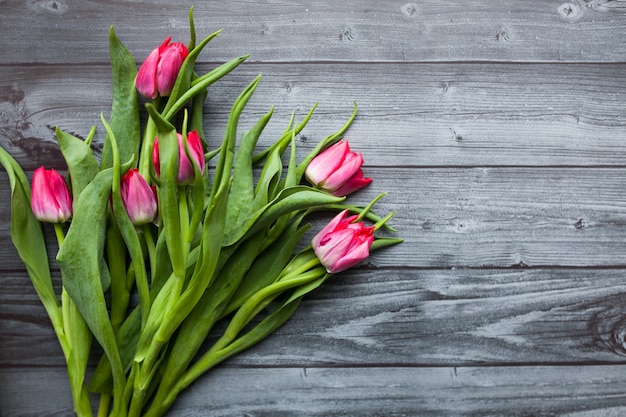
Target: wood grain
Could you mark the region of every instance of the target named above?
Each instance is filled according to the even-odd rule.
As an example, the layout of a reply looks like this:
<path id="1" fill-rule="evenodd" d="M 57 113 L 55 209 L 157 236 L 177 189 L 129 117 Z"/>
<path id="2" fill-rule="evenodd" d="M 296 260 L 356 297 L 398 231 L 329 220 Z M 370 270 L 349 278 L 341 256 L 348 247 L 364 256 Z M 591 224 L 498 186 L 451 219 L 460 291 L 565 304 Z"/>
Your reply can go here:
<path id="1" fill-rule="evenodd" d="M 397 417 L 410 415 L 428 416 L 549 416 L 578 417 L 602 416 L 617 417 L 626 413 L 626 396 L 621 388 L 626 382 L 622 366 L 590 366 L 582 370 L 578 367 L 546 366 L 542 367 L 429 367 L 425 368 L 385 367 L 371 369 L 355 368 L 290 368 L 234 369 L 222 367 L 211 377 L 202 379 L 183 393 L 168 415 L 172 417 L 237 416 L 382 416 Z M 70 415 L 72 409 L 63 406 L 70 397 L 69 390 L 65 385 L 55 382 L 62 379 L 64 370 L 57 368 L 49 368 L 35 372 L 28 370 L 16 372 L 0 368 L 0 382 L 11 381 L 11 394 L 1 398 L 5 408 L 4 417 L 57 417 Z M 31 382 L 35 377 L 51 383 L 38 385 L 33 389 Z"/>
<path id="2" fill-rule="evenodd" d="M 375 183 L 351 198 L 351 202 L 364 205 L 384 190 L 389 194 L 375 206 L 380 213 L 398 210 L 391 224 L 401 232 L 397 235 L 405 240 L 405 244 L 397 246 L 380 256 L 374 254 L 367 265 L 385 268 L 555 266 L 582 267 L 586 266 L 613 267 L 626 265 L 626 204 L 622 190 L 626 190 L 626 170 L 616 168 L 427 168 L 386 168 L 365 166 L 365 173 L 375 178 Z M 0 224 L 0 248 L 6 255 L 14 253 L 9 238 L 9 223 Z M 0 259 L 0 270 L 14 270 L 23 268 L 16 256 L 6 256 Z M 9 208 L 1 205 L 0 215 L 9 218 Z M 321 228 L 328 217 L 315 218 L 317 227 Z M 0 189 L 8 190 L 8 180 L 0 178 Z M 54 258 L 56 249 L 52 246 L 48 257 Z M 52 228 L 46 228 L 50 237 Z"/>
<path id="3" fill-rule="evenodd" d="M 187 12 L 193 4 L 198 37 L 225 28 L 200 56 L 199 71 L 207 71 L 224 61 L 251 52 L 249 60 L 211 88 L 205 111 L 206 131 L 213 146 L 221 140 L 230 106 L 240 91 L 260 72 L 264 78 L 241 118 L 243 130 L 275 104 L 275 114 L 258 145 L 268 145 L 282 132 L 292 112 L 300 120 L 315 102 L 319 108 L 297 141 L 299 157 L 344 123 L 357 100 L 360 113 L 347 135 L 353 149 L 365 155 L 364 173 L 375 181 L 350 199 L 363 204 L 385 190 L 389 195 L 375 206 L 381 212 L 398 211 L 392 222 L 406 242 L 372 255 L 368 261 L 337 276 L 305 299 L 298 313 L 266 340 L 232 359 L 189 387 L 169 416 L 499 416 L 618 417 L 626 414 L 626 135 L 626 0 L 496 1 L 318 1 L 206 2 L 151 0 L 122 0 L 113 2 L 56 0 L 0 0 L 0 142 L 25 168 L 28 176 L 38 166 L 65 168 L 54 139 L 55 125 L 82 138 L 110 110 L 111 94 L 107 34 L 111 24 L 139 63 L 166 35 L 185 42 L 188 38 Z M 61 351 L 40 303 L 9 239 L 9 198 L 0 199 L 0 381 L 0 416 L 71 416 L 71 400 Z M 0 173 L 0 194 L 8 195 L 7 175 Z M 328 219 L 322 214 L 312 218 L 315 229 Z M 97 151 L 103 140 L 101 127 L 94 142 Z M 60 291 L 59 272 L 54 270 L 54 283 Z M 50 244 L 51 263 L 56 246 Z"/>
<path id="4" fill-rule="evenodd" d="M 90 1 L 73 2 L 68 0 L 19 0 L 10 7 L 4 7 L 0 19 L 0 26 L 9 27 L 0 48 L 1 63 L 90 63 L 107 61 L 108 49 L 106 41 L 109 26 L 113 25 L 121 38 L 142 59 L 168 35 L 185 42 L 189 38 L 187 12 L 193 4 L 198 37 L 225 27 L 225 35 L 213 44 L 204 59 L 219 60 L 228 59 L 235 48 L 243 53 L 254 53 L 254 60 L 263 62 L 342 61 L 358 62 L 493 61 L 574 62 L 621 62 L 626 54 L 626 45 L 621 41 L 626 27 L 626 7 L 622 1 L 601 0 L 532 2 L 477 0 L 458 2 L 435 0 L 416 2 L 387 0 L 374 2 L 325 0 L 321 1 L 203 2 L 187 0 L 178 2 L 160 1 L 124 1 L 109 3 Z M 29 45 L 26 50 L 14 45 Z"/>
<path id="5" fill-rule="evenodd" d="M 244 64 L 212 87 L 206 107 L 206 132 L 214 147 L 221 141 L 230 108 L 238 93 L 260 72 L 264 78 L 242 116 L 241 130 L 248 128 L 274 104 L 276 112 L 258 146 L 266 146 L 282 133 L 293 111 L 299 121 L 317 101 L 320 105 L 300 137 L 298 146 L 304 151 L 313 148 L 317 142 L 343 125 L 351 113 L 353 100 L 360 105 L 359 113 L 347 136 L 355 148 L 364 153 L 367 164 L 383 166 L 569 166 L 626 165 L 626 115 L 622 103 L 626 101 L 626 64 L 605 65 L 417 64 L 373 64 L 360 65 L 310 64 L 278 65 Z M 0 77 L 5 79 L 0 100 L 0 142 L 29 170 L 41 164 L 63 167 L 53 131 L 56 126 L 83 138 L 94 124 L 100 129 L 94 144 L 101 144 L 104 132 L 99 122 L 99 114 L 109 115 L 111 102 L 109 66 L 54 66 L 14 67 L 0 67 Z M 215 66 L 204 65 L 200 71 L 208 71 Z"/>
<path id="6" fill-rule="evenodd" d="M 390 366 L 434 366 L 562 364 L 573 365 L 614 363 L 626 365 L 626 269 L 521 269 L 367 270 L 359 268 L 341 274 L 307 298 L 289 322 L 260 344 L 228 361 L 227 366 L 245 367 L 289 367 L 334 366 L 367 367 Z M 0 330 L 8 339 L 3 346 L 0 367 L 63 366 L 63 358 L 44 312 L 24 274 L 16 274 L 0 295 Z"/>

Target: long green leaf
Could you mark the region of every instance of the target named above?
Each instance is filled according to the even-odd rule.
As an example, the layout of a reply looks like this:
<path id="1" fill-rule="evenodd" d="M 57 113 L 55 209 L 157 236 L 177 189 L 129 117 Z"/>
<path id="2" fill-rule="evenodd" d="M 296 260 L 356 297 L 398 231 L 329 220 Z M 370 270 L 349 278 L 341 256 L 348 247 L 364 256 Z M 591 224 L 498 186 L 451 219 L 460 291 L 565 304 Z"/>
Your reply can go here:
<path id="1" fill-rule="evenodd" d="M 253 233 L 269 225 L 283 215 L 303 209 L 330 204 L 337 203 L 344 200 L 342 197 L 336 197 L 319 190 L 304 186 L 297 186 L 283 189 L 274 200 L 261 209 L 251 215 L 242 226 L 229 235 L 224 237 L 223 246 L 229 246 L 245 236 Z"/>
<path id="2" fill-rule="evenodd" d="M 178 172 L 179 166 L 178 143 L 177 134 L 174 126 L 165 119 L 151 104 L 145 105 L 158 130 L 160 163 L 160 186 L 158 190 L 159 212 L 168 250 L 175 275 L 183 280 L 185 271 L 184 255 L 181 251 L 183 241 L 180 221 L 179 208 Z"/>
<path id="3" fill-rule="evenodd" d="M 223 30 L 218 30 L 205 38 L 189 52 L 182 65 L 165 107 L 163 114 L 167 113 L 173 108 L 177 108 L 177 103 L 181 97 L 190 89 L 195 63 L 200 53 L 209 42 L 220 34 Z M 192 29 L 192 37 L 195 37 L 195 29 Z M 176 110 L 171 113 L 174 114 L 179 110 Z M 190 13 L 190 22 L 192 18 Z"/>
<path id="4" fill-rule="evenodd" d="M 122 390 L 125 384 L 125 378 L 113 329 L 109 317 L 101 280 L 101 265 L 106 225 L 106 216 L 113 175 L 112 168 L 100 172 L 83 191 L 74 205 L 74 218 L 57 256 L 63 279 L 63 285 L 111 362 L 116 398 L 122 398 Z M 116 401 L 117 412 L 122 416 L 121 405 Z"/>
<path id="5" fill-rule="evenodd" d="M 121 161 L 129 161 L 133 155 L 138 156 L 141 139 L 140 122 L 137 93 L 135 87 L 135 80 L 137 72 L 135 60 L 128 50 L 118 38 L 112 26 L 109 32 L 109 42 L 112 73 L 113 98 L 110 121 L 111 129 L 118 141 L 120 158 Z M 111 167 L 113 162 L 110 140 L 110 135 L 106 135 L 105 139 L 101 163 L 101 169 Z"/>
<path id="6" fill-rule="evenodd" d="M 11 190 L 11 238 L 15 247 L 27 270 L 33 285 L 56 331 L 62 331 L 63 327 L 62 316 L 58 298 L 55 294 L 52 282 L 50 270 L 47 260 L 48 259 L 46 243 L 41 223 L 34 217 L 30 204 L 30 186 L 24 173 L 19 165 L 4 148 L 0 147 L 0 162 L 8 174 Z"/>
<path id="7" fill-rule="evenodd" d="M 229 197 L 227 218 L 226 219 L 226 233 L 234 228 L 236 224 L 250 215 L 253 209 L 254 193 L 254 189 L 253 168 L 251 163 L 251 159 L 256 145 L 260 135 L 272 116 L 273 108 L 270 111 L 260 118 L 251 130 L 243 134 L 237 152 L 235 160 L 233 180 Z"/>
<path id="8" fill-rule="evenodd" d="M 300 222 L 294 222 L 288 227 L 286 227 L 282 235 L 256 258 L 251 268 L 249 269 L 233 295 L 228 305 L 224 310 L 222 317 L 229 314 L 241 306 L 251 295 L 275 281 L 289 261 L 293 253 L 305 232 L 310 229 L 310 224 L 298 228 Z"/>
<path id="9" fill-rule="evenodd" d="M 95 132 L 95 126 L 91 131 L 86 141 L 84 141 L 70 134 L 63 131 L 57 127 L 55 131 L 58 144 L 66 162 L 71 180 L 73 197 L 76 200 L 82 191 L 87 185 L 96 175 L 99 171 L 98 163 L 89 145 L 92 138 Z"/>

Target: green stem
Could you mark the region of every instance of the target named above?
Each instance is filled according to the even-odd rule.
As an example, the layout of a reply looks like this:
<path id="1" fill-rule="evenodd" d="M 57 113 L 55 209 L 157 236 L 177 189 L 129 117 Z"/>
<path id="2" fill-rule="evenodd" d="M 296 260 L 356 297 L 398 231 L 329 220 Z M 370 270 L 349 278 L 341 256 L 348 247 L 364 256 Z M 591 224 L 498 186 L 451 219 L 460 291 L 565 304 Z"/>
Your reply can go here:
<path id="1" fill-rule="evenodd" d="M 156 125 L 151 117 L 148 117 L 144 138 L 141 150 L 141 153 L 138 165 L 139 172 L 150 184 L 151 172 L 152 156 L 152 152 L 157 130 Z"/>
<path id="2" fill-rule="evenodd" d="M 150 225 L 148 223 L 142 227 L 143 235 L 147 250 L 149 259 L 150 267 L 151 274 L 153 274 L 155 270 L 156 266 L 156 244 L 153 237 Z"/>
<path id="3" fill-rule="evenodd" d="M 189 234 L 194 232 L 190 230 L 190 221 L 188 204 L 187 197 L 187 187 L 183 186 L 178 189 L 180 225 L 181 235 L 183 237 L 182 242 L 183 247 L 181 249 L 184 257 L 183 260 L 183 264 L 185 263 L 189 249 L 189 242 L 191 242 L 191 237 L 190 239 Z"/>
<path id="4" fill-rule="evenodd" d="M 54 223 L 54 229 L 58 244 L 59 248 L 63 243 L 65 238 L 65 232 L 64 232 L 62 224 L 58 223 Z"/>
<path id="5" fill-rule="evenodd" d="M 64 287 L 63 286 L 61 297 L 61 307 L 63 322 L 63 329 L 55 329 L 63 350 L 65 356 L 75 411 L 78 417 L 88 417 L 92 416 L 91 405 L 86 387 L 84 385 L 87 355 L 90 348 L 91 335 L 80 313 Z M 65 235 L 62 224 L 55 223 L 54 228 L 59 247 L 62 245 L 65 239 Z"/>
<path id="6" fill-rule="evenodd" d="M 98 408 L 98 412 L 97 417 L 107 417 L 109 414 L 111 395 L 109 394 L 101 394 Z"/>
<path id="7" fill-rule="evenodd" d="M 294 269 L 283 275 L 279 276 L 278 282 L 285 281 L 293 278 L 298 276 L 311 269 L 319 265 L 320 264 L 319 260 L 316 256 L 315 258 L 303 263 Z"/>

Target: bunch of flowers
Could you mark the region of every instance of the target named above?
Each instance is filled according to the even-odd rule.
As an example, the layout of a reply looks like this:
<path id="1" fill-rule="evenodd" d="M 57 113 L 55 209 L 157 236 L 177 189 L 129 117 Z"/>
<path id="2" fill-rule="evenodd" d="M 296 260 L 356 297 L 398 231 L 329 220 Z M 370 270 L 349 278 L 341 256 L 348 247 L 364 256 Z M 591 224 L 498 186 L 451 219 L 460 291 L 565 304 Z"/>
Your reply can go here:
<path id="1" fill-rule="evenodd" d="M 22 169 L 6 151 L 0 148 L 0 161 L 9 175 L 12 197 L 11 237 L 52 323 L 66 359 L 75 412 L 80 416 L 93 416 L 89 393 L 100 393 L 98 416 L 163 416 L 183 389 L 217 364 L 259 342 L 284 323 L 295 312 L 303 296 L 317 288 L 332 275 L 352 267 L 369 256 L 370 251 L 400 242 L 400 239 L 374 235 L 392 216 L 378 217 L 369 209 L 380 196 L 365 207 L 344 204 L 345 196 L 372 182 L 362 174 L 363 157 L 352 151 L 341 137 L 356 116 L 356 106 L 346 125 L 323 140 L 298 163 L 295 136 L 305 127 L 315 108 L 297 125 L 291 117 L 285 132 L 266 149 L 256 152 L 257 141 L 272 115 L 271 109 L 237 140 L 239 117 L 261 79 L 257 77 L 244 89 L 233 104 L 222 143 L 212 151 L 203 134 L 203 107 L 208 87 L 242 63 L 248 56 L 239 57 L 199 76 L 193 67 L 201 51 L 219 31 L 196 44 L 193 17 L 190 11 L 191 40 L 187 45 L 167 39 L 138 67 L 111 27 L 109 39 L 113 77 L 113 102 L 109 121 L 100 116 L 106 134 L 101 155 L 95 155 L 91 146 L 96 130 L 94 126 L 84 141 L 57 128 L 56 137 L 67 166 L 68 181 L 56 171 L 38 167 L 32 176 L 32 189 Z M 43 222 L 53 224 L 58 243 L 57 261 L 61 274 L 61 295 L 55 293 L 47 252 Z M 312 211 L 329 210 L 337 212 L 328 225 L 307 238 L 311 224 L 303 221 Z M 94 339 L 103 354 L 88 382 L 86 375 Z M 140 112 L 138 92 L 146 97 L 145 112 Z"/>

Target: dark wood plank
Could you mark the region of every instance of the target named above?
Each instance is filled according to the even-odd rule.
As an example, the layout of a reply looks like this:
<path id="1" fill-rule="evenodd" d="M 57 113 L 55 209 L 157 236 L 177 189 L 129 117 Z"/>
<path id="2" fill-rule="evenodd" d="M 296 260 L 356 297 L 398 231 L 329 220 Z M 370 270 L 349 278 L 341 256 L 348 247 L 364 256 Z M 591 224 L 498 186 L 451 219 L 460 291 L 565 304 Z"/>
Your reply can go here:
<path id="1" fill-rule="evenodd" d="M 219 368 L 211 375 L 203 378 L 182 394 L 167 417 L 242 416 L 246 415 L 265 416 L 384 416 L 388 417 L 413 416 L 546 416 L 578 417 L 597 416 L 620 416 L 626 413 L 626 396 L 622 388 L 626 382 L 624 366 L 592 366 L 582 369 L 578 367 L 547 366 L 543 367 L 465 367 L 403 368 L 399 367 L 363 368 Z M 63 368 L 44 368 L 15 371 L 0 369 L 0 383 L 11 382 L 11 388 L 0 393 L 0 411 L 4 417 L 59 417 L 71 414 L 69 389 L 62 381 L 65 377 Z M 47 383 L 32 385 L 34 380 L 42 380 Z"/>
<path id="2" fill-rule="evenodd" d="M 338 129 L 349 118 L 354 100 L 360 105 L 359 116 L 347 134 L 356 149 L 364 153 L 368 164 L 384 166 L 495 166 L 626 165 L 626 117 L 622 103 L 626 102 L 626 64 L 599 65 L 421 64 L 366 64 L 362 65 L 314 64 L 274 65 L 244 64 L 212 87 L 206 107 L 207 134 L 215 147 L 222 139 L 228 111 L 239 92 L 260 72 L 264 77 L 242 117 L 241 128 L 246 129 L 272 106 L 276 106 L 275 114 L 260 142 L 260 146 L 267 145 L 282 133 L 293 110 L 300 121 L 316 101 L 320 105 L 298 143 L 302 151 L 310 149 L 322 138 Z M 83 138 L 94 124 L 100 128 L 95 144 L 101 143 L 104 134 L 99 122 L 100 113 L 109 114 L 111 102 L 109 65 L 60 67 L 0 67 L 0 142 L 29 169 L 42 164 L 62 166 L 54 135 L 56 125 Z M 208 71 L 213 67 L 205 64 L 200 71 Z"/>
<path id="3" fill-rule="evenodd" d="M 626 288 L 626 269 L 519 269 L 385 270 L 369 271 L 360 268 L 337 276 L 307 298 L 289 322 L 260 344 L 228 361 L 228 366 L 251 367 L 293 366 L 297 367 L 328 366 L 374 367 L 379 366 L 451 366 L 501 364 L 518 365 L 626 363 L 626 349 L 623 343 L 626 330 Z M 28 280 L 23 274 L 16 274 L 0 292 L 0 331 L 5 339 L 0 354 L 0 367 L 63 366 L 63 358 L 42 307 L 38 303 Z"/>
<path id="4" fill-rule="evenodd" d="M 220 60 L 251 52 L 255 61 L 291 62 L 306 61 L 385 61 L 389 62 L 424 61 L 480 61 L 609 62 L 622 61 L 626 53 L 626 45 L 622 42 L 626 21 L 625 5 L 622 1 L 601 0 L 588 1 L 534 2 L 475 0 L 470 3 L 433 0 L 416 2 L 387 0 L 374 2 L 325 0 L 316 2 L 284 1 L 249 2 L 223 1 L 218 3 L 190 1 L 171 2 L 162 0 L 121 2 L 20 0 L 12 7 L 4 6 L 0 25 L 6 28 L 0 50 L 1 63 L 62 63 L 103 62 L 108 55 L 107 34 L 110 25 L 114 25 L 121 38 L 135 54 L 144 57 L 168 35 L 183 41 L 188 39 L 187 13 L 190 6 L 194 6 L 199 37 L 225 27 L 224 37 L 215 42 L 203 59 Z M 14 46 L 27 45 L 26 49 Z"/>

